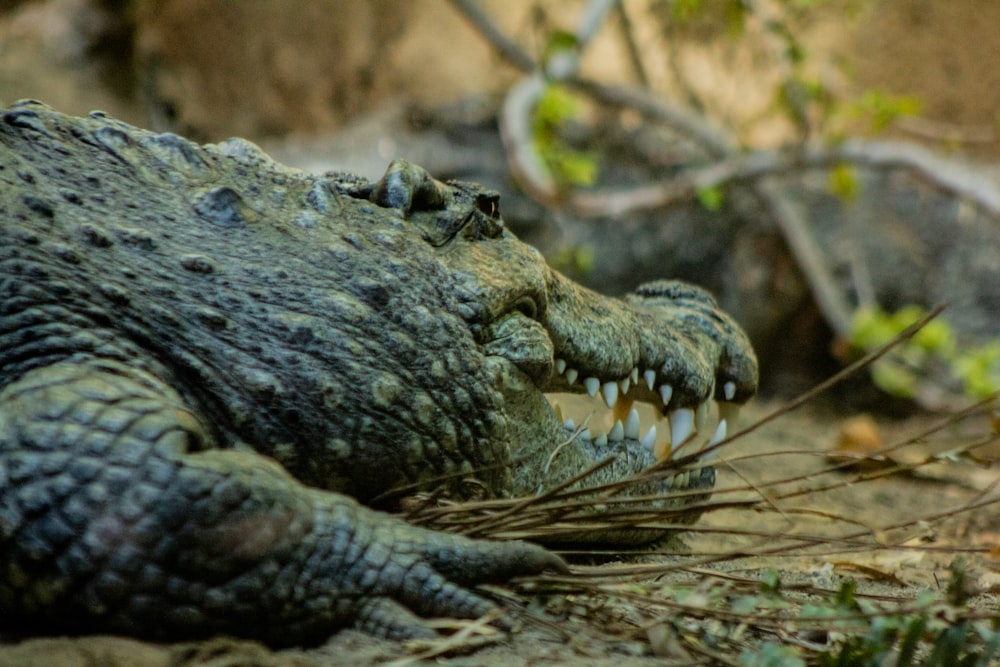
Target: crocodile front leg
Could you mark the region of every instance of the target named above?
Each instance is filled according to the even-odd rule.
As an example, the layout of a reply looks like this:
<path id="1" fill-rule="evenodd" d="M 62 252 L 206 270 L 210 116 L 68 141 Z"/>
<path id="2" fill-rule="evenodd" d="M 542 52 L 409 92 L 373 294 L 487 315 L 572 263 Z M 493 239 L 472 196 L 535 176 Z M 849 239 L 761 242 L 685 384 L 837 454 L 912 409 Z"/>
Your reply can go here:
<path id="1" fill-rule="evenodd" d="M 420 616 L 477 617 L 492 608 L 491 602 L 463 587 L 566 566 L 556 557 L 533 545 L 478 541 L 427 531 L 365 508 L 346 497 L 304 487 L 273 462 L 250 452 L 214 449 L 198 417 L 187 408 L 176 393 L 155 378 L 115 362 L 93 361 L 35 369 L 0 394 L 0 618 L 47 630 L 97 630 L 163 637 L 231 633 L 283 644 L 322 638 L 340 626 L 354 626 L 382 636 L 402 637 L 432 634 Z"/>

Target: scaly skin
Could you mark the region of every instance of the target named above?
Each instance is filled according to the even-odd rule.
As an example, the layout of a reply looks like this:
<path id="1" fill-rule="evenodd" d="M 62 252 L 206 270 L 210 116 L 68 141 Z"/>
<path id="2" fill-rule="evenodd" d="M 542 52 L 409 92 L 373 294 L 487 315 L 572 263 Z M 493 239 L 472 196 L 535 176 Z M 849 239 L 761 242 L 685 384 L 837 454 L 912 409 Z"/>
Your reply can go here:
<path id="1" fill-rule="evenodd" d="M 533 544 L 477 541 L 421 529 L 357 503 L 389 507 L 416 488 L 439 488 L 458 496 L 471 480 L 492 495 L 531 493 L 574 476 L 603 456 L 625 453 L 603 472 L 606 479 L 638 472 L 656 459 L 631 435 L 607 445 L 580 436 L 551 456 L 567 435 L 541 391 L 581 389 L 582 378 L 615 382 L 641 370 L 655 374 L 654 390 L 632 384 L 628 396 L 658 402 L 664 413 L 694 407 L 712 398 L 743 402 L 756 391 L 757 365 L 745 337 L 704 292 L 676 283 L 654 283 L 621 301 L 573 285 L 504 229 L 495 194 L 472 184 L 438 184 L 419 168 L 397 161 L 377 184 L 345 174 L 310 175 L 283 168 L 241 139 L 203 148 L 172 135 L 155 135 L 96 114 L 87 120 L 67 117 L 28 101 L 0 112 L 0 619 L 30 629 L 121 632 L 158 638 L 233 633 L 280 643 L 315 641 L 346 625 L 393 637 L 430 635 L 424 616 L 481 616 L 492 604 L 471 589 L 480 583 L 566 567 L 561 560 Z M 688 482 L 695 488 L 714 478 L 709 467 Z M 636 542 L 626 535 L 593 538 Z"/>

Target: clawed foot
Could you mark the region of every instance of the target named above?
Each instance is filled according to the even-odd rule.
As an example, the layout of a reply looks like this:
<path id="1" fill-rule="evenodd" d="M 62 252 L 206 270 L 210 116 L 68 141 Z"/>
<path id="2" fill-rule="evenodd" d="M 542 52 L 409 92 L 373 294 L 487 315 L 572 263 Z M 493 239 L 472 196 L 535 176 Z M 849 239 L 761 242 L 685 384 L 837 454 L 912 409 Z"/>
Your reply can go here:
<path id="1" fill-rule="evenodd" d="M 456 535 L 430 531 L 357 506 L 353 525 L 342 527 L 352 532 L 352 545 L 344 553 L 357 556 L 333 574 L 338 590 L 338 615 L 353 622 L 354 627 L 374 635 L 395 639 L 436 636 L 426 619 L 443 617 L 473 619 L 495 610 L 496 605 L 472 589 L 479 584 L 507 581 L 514 577 L 538 574 L 545 571 L 568 572 L 563 560 L 539 546 L 517 541 L 497 542 L 470 539 Z"/>

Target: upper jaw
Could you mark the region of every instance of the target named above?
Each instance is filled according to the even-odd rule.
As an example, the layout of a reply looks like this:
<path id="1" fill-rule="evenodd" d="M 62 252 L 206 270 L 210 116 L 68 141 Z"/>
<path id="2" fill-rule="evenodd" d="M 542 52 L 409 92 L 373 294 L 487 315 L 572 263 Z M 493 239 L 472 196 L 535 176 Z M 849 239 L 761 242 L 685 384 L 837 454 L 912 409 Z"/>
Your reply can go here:
<path id="1" fill-rule="evenodd" d="M 645 285 L 621 301 L 602 297 L 577 299 L 571 312 L 579 318 L 593 312 L 602 319 L 590 340 L 597 342 L 597 349 L 583 347 L 588 338 L 563 331 L 553 337 L 572 338 L 574 345 L 557 346 L 552 377 L 543 389 L 547 392 L 585 393 L 602 401 L 612 412 L 597 429 L 593 427 L 602 420 L 591 418 L 591 433 L 606 431 L 608 439 L 637 439 L 659 458 L 671 456 L 697 432 L 701 444 L 718 442 L 734 429 L 738 408 L 756 393 L 758 375 L 756 358 L 744 333 L 729 317 L 720 311 L 710 295 L 696 287 L 673 281 L 661 281 Z M 643 414 L 645 420 L 662 421 L 653 428 L 639 424 Z M 633 410 L 633 403 L 647 403 L 653 410 Z M 621 340 L 623 344 L 615 347 L 611 340 Z M 562 300 L 574 304 L 571 297 Z"/>

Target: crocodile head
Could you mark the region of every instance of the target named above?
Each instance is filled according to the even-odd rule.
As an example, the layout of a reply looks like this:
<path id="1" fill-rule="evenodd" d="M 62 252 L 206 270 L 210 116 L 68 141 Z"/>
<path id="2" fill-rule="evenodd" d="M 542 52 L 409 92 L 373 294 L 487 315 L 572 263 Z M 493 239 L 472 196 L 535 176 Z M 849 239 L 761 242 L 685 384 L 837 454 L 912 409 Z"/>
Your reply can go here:
<path id="1" fill-rule="evenodd" d="M 517 240 L 503 225 L 496 193 L 464 182 L 439 183 L 418 167 L 397 160 L 382 179 L 364 192 L 375 204 L 398 209 L 421 230 L 424 240 L 436 249 L 437 261 L 447 266 L 470 296 L 462 313 L 484 355 L 495 385 L 502 393 L 505 436 L 514 457 L 514 492 L 533 493 L 566 481 L 602 459 L 618 453 L 615 463 L 601 470 L 591 484 L 631 474 L 674 454 L 683 446 L 685 454 L 724 437 L 740 406 L 756 393 L 758 375 L 756 358 L 745 334 L 705 290 L 673 280 L 648 283 L 621 299 L 607 297 L 582 287 L 549 267 L 536 249 Z M 582 403 L 559 394 L 577 394 L 586 398 L 583 415 L 567 418 L 560 403 Z M 697 479 L 685 477 L 685 485 L 711 487 L 715 471 L 706 466 Z"/>
<path id="2" fill-rule="evenodd" d="M 55 359 L 97 357 L 123 361 L 172 384 L 206 436 L 196 445 L 251 449 L 271 457 L 308 485 L 346 493 L 388 507 L 415 488 L 445 488 L 456 495 L 532 494 L 563 483 L 612 456 L 591 484 L 627 476 L 722 433 L 731 422 L 731 405 L 746 401 L 756 391 L 757 365 L 746 337 L 704 291 L 679 283 L 657 281 L 622 299 L 604 297 L 568 281 L 503 227 L 496 194 L 471 184 L 438 182 L 417 167 L 398 161 L 375 183 L 347 174 L 306 174 L 281 166 L 242 139 L 202 147 L 175 136 L 144 131 L 98 113 L 84 119 L 67 117 L 35 102 L 23 102 L 4 112 L 0 130 L 0 151 L 8 168 L 0 171 L 0 203 L 15 211 L 0 225 L 11 253 L 10 270 L 31 279 L 5 282 L 9 290 L 23 290 L 47 335 L 35 339 L 16 330 L 0 366 L 0 381 Z M 612 407 L 611 417 L 581 415 L 571 426 L 545 398 L 561 391 Z M 714 471 L 708 465 L 681 482 L 711 486 Z M 652 434 L 631 405 L 648 404 L 646 420 L 667 417 Z M 25 256 L 41 269 L 21 269 Z M 705 426 L 711 412 L 722 426 Z"/>

